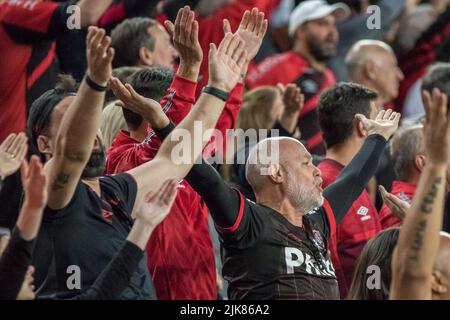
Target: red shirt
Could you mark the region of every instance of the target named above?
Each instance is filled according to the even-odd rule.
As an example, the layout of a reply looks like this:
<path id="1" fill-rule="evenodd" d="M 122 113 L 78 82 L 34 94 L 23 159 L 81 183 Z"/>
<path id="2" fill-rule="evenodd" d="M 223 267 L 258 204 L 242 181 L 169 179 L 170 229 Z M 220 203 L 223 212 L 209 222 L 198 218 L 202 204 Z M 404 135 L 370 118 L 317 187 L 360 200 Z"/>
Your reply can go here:
<path id="1" fill-rule="evenodd" d="M 26 126 L 27 108 L 32 102 L 44 92 L 52 87 L 56 78 L 55 45 L 52 41 L 57 35 L 67 31 L 66 21 L 69 16 L 66 12 L 67 5 L 54 2 L 30 1 L 22 1 L 2 0 L 0 4 L 0 122 L 0 143 L 11 133 L 18 133 L 24 131 Z"/>
<path id="2" fill-rule="evenodd" d="M 168 216 L 154 231 L 147 246 L 148 264 L 157 293 L 158 299 L 167 300 L 192 300 L 196 299 L 213 300 L 217 298 L 216 272 L 213 247 L 207 223 L 207 208 L 199 196 L 185 180 L 180 182 L 177 198 Z M 107 166 L 107 174 L 127 171 L 153 159 L 162 143 L 151 129 L 142 144 L 133 139 L 122 130 L 112 144 L 108 153 Z M 186 116 L 195 100 L 196 84 L 176 75 L 168 93 L 161 103 L 168 116 L 174 123 L 178 123 Z M 218 124 L 222 131 L 229 125 L 234 125 L 235 117 L 240 104 L 243 86 L 239 84 L 233 91 Z"/>
<path id="3" fill-rule="evenodd" d="M 413 198 L 416 191 L 417 186 L 416 185 L 401 181 L 394 181 L 392 187 L 391 193 L 396 196 L 400 199 L 409 203 L 411 203 Z M 384 203 L 380 212 L 380 219 L 381 225 L 383 230 L 392 227 L 398 227 L 402 225 L 402 221 L 397 218 L 387 206 Z"/>
<path id="4" fill-rule="evenodd" d="M 354 267 L 359 256 L 367 241 L 374 237 L 377 233 L 381 231 L 381 226 L 377 210 L 372 202 L 368 193 L 365 190 L 358 199 L 354 203 L 344 218 L 338 226 L 335 236 L 331 238 L 329 246 L 333 263 L 339 283 L 341 298 L 345 299 L 351 284 Z M 326 158 L 318 167 L 322 171 L 323 185 L 324 188 L 333 183 L 345 167 L 337 162 Z"/>
<path id="5" fill-rule="evenodd" d="M 292 51 L 275 55 L 267 58 L 254 68 L 247 73 L 246 84 L 250 89 L 266 85 L 275 86 L 279 83 L 286 84 L 295 83 L 301 88 L 302 92 L 305 96 L 305 105 L 299 116 L 299 128 L 302 134 L 302 139 L 306 141 L 306 146 L 311 153 L 319 155 L 325 154 L 325 148 L 318 120 L 317 107 L 320 95 L 323 91 L 333 86 L 336 82 L 334 75 L 330 69 L 325 69 L 325 72 L 318 71 L 310 67 L 309 63 L 297 53 Z"/>

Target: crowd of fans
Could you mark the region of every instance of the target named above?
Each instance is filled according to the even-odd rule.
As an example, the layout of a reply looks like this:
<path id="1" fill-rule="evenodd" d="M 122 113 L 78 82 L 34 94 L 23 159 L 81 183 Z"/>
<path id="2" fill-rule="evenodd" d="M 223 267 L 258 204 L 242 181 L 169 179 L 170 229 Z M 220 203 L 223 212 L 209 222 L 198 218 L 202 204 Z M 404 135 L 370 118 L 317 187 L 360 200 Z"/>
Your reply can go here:
<path id="1" fill-rule="evenodd" d="M 80 0 L 76 1 L 0 0 L 0 269 L 0 299 L 250 300 L 273 299 L 436 299 L 450 299 L 450 103 L 450 0 L 303 0 Z"/>

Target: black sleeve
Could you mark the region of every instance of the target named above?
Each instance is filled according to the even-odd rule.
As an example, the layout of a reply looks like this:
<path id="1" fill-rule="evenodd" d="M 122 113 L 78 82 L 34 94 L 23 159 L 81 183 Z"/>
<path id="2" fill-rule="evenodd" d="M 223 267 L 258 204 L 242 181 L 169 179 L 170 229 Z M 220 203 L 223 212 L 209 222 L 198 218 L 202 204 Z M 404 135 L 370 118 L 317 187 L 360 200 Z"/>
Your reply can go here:
<path id="1" fill-rule="evenodd" d="M 125 211 L 131 215 L 133 210 L 137 194 L 137 184 L 133 177 L 125 172 L 120 174 L 112 175 L 101 178 L 113 190 L 118 192 L 120 196 L 120 200 L 124 200 L 124 207 Z"/>
<path id="2" fill-rule="evenodd" d="M 121 249 L 100 274 L 93 285 L 84 293 L 72 298 L 74 300 L 112 300 L 119 299 L 121 294 L 127 287 L 133 274 L 137 268 L 143 256 L 144 252 L 136 245 L 128 241 L 127 240 Z"/>
<path id="3" fill-rule="evenodd" d="M 294 135 L 295 131 L 295 129 L 293 133 L 292 133 L 286 130 L 279 121 L 277 121 L 273 128 L 274 129 L 279 130 L 279 135 L 277 136 L 284 137 L 292 137 Z"/>
<path id="4" fill-rule="evenodd" d="M 26 241 L 21 238 L 19 228 L 15 228 L 9 243 L 5 251 L 0 260 L 0 300 L 15 300 L 20 292 L 27 270 L 31 263 L 35 241 Z"/>
<path id="5" fill-rule="evenodd" d="M 234 225 L 238 216 L 240 204 L 240 196 L 237 191 L 233 190 L 222 178 L 218 172 L 212 166 L 202 159 L 201 164 L 195 164 L 185 179 L 202 198 L 206 203 L 217 226 L 225 228 Z M 171 123 L 164 128 L 159 130 L 155 130 L 155 132 L 162 141 L 166 138 L 175 127 L 173 123 Z"/>
<path id="6" fill-rule="evenodd" d="M 324 192 L 324 197 L 329 203 L 335 217 L 336 223 L 339 224 L 354 202 L 361 194 L 369 181 L 374 175 L 378 167 L 379 161 L 387 142 L 385 138 L 380 135 L 370 135 L 366 140 L 359 151 L 352 160 L 345 168 L 338 177 L 335 182 L 326 188 Z"/>

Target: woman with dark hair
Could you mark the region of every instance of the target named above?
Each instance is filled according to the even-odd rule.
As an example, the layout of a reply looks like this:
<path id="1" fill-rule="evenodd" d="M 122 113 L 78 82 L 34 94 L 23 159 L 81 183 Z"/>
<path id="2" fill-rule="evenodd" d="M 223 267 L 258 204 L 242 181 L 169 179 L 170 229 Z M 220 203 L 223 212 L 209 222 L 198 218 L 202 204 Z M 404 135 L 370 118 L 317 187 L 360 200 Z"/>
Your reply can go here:
<path id="1" fill-rule="evenodd" d="M 391 267 L 392 255 L 398 239 L 400 228 L 390 228 L 381 232 L 368 242 L 364 248 L 359 258 L 355 269 L 353 275 L 352 283 L 349 291 L 347 299 L 352 300 L 387 300 L 389 297 L 389 292 L 391 280 Z M 377 288 L 373 288 L 368 286 L 370 279 L 374 274 L 371 266 L 377 266 L 381 270 L 380 275 L 380 286 Z"/>

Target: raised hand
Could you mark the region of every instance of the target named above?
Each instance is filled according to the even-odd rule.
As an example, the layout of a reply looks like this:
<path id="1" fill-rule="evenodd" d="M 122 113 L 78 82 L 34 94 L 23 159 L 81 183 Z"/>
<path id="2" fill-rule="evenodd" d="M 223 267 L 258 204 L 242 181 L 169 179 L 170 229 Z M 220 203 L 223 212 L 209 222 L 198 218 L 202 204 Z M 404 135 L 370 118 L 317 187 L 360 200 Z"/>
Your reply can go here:
<path id="1" fill-rule="evenodd" d="M 437 89 L 434 89 L 432 93 L 425 91 L 422 94 L 426 115 L 424 126 L 424 141 L 426 153 L 429 159 L 426 159 L 436 164 L 446 164 L 448 159 L 450 149 L 449 145 L 450 141 L 449 134 L 450 136 L 450 118 L 448 114 L 447 105 L 448 99 L 446 95 L 442 93 Z"/>
<path id="2" fill-rule="evenodd" d="M 153 228 L 153 229 L 165 219 L 169 212 L 172 206 L 177 194 L 177 187 L 178 183 L 174 180 L 166 180 L 163 184 L 161 188 L 156 192 L 149 192 L 144 198 L 144 200 L 137 214 L 137 221 Z"/>
<path id="3" fill-rule="evenodd" d="M 196 65 L 200 66 L 203 60 L 203 52 L 199 42 L 198 36 L 199 28 L 198 23 L 195 19 L 195 13 L 191 10 L 189 6 L 186 6 L 179 10 L 174 24 L 168 20 L 164 23 L 166 29 L 173 41 L 174 47 L 179 53 L 181 65 L 185 64 L 188 65 Z"/>
<path id="4" fill-rule="evenodd" d="M 0 146 L 0 177 L 3 179 L 7 177 L 16 172 L 19 168 L 26 154 L 28 149 L 27 142 L 27 138 L 25 134 L 21 133 L 17 135 L 13 133 L 6 138 Z"/>
<path id="5" fill-rule="evenodd" d="M 364 127 L 367 132 L 367 135 L 377 134 L 381 135 L 387 140 L 393 135 L 398 128 L 399 122 L 401 117 L 401 113 L 394 112 L 390 109 L 386 110 L 383 110 L 379 112 L 375 120 L 367 119 L 364 115 L 358 114 L 355 117 L 362 123 Z"/>
<path id="6" fill-rule="evenodd" d="M 105 86 L 110 79 L 112 74 L 112 63 L 114 56 L 114 48 L 110 47 L 111 39 L 109 36 L 105 36 L 105 31 L 106 30 L 91 26 L 89 28 L 86 42 L 87 48 L 87 53 L 88 75 L 97 85 Z"/>
<path id="7" fill-rule="evenodd" d="M 228 92 L 232 90 L 236 85 L 241 77 L 241 71 L 248 60 L 248 55 L 245 49 L 243 40 L 237 35 L 232 35 L 231 33 L 227 33 L 218 48 L 214 44 L 210 44 L 209 59 L 209 85 Z"/>
<path id="8" fill-rule="evenodd" d="M 258 8 L 253 8 L 251 12 L 247 10 L 244 14 L 242 18 L 241 22 L 235 34 L 239 35 L 242 40 L 244 41 L 245 47 L 248 53 L 248 61 L 253 60 L 257 54 L 261 46 L 262 42 L 267 30 L 268 22 L 263 12 L 259 12 Z M 230 22 L 226 19 L 224 19 L 223 24 L 224 34 L 232 33 Z"/>
<path id="9" fill-rule="evenodd" d="M 283 101 L 284 107 L 285 105 L 284 113 L 289 114 L 299 114 L 304 106 L 305 98 L 303 94 L 301 93 L 301 89 L 295 84 L 289 84 L 286 86 L 279 84 L 277 86 L 280 90 L 282 94 Z"/>
<path id="10" fill-rule="evenodd" d="M 40 225 L 42 219 L 43 211 L 47 203 L 47 178 L 45 175 L 41 162 L 37 156 L 32 156 L 29 164 L 25 161 L 22 162 L 21 171 L 21 175 L 25 198 L 23 206 L 17 222 L 17 225 L 21 233 L 21 237 L 26 240 L 33 240 L 37 235 Z"/>
<path id="11" fill-rule="evenodd" d="M 151 123 L 152 127 L 158 129 L 163 128 L 168 125 L 170 121 L 164 113 L 160 104 L 156 101 L 138 94 L 130 84 L 123 84 L 118 78 L 112 77 L 110 83 L 113 93 L 119 100 L 116 105 L 129 110 L 142 116 L 143 118 Z"/>
<path id="12" fill-rule="evenodd" d="M 380 193 L 382 197 L 384 203 L 392 212 L 399 220 L 403 221 L 405 218 L 407 213 L 410 209 L 411 205 L 409 203 L 398 198 L 394 195 L 386 191 L 384 187 L 380 185 L 379 188 Z"/>

